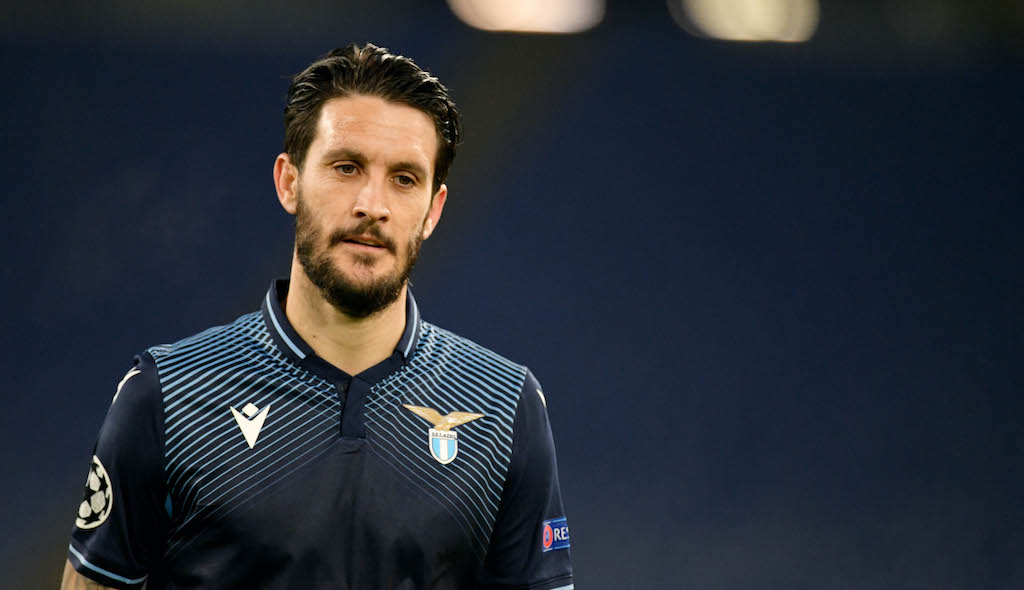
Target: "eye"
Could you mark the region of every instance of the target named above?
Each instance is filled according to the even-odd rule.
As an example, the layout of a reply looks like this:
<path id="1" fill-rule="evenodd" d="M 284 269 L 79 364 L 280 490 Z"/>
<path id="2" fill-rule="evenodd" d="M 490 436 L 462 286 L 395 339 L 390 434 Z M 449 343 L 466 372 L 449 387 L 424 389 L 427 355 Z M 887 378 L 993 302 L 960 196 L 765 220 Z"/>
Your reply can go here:
<path id="1" fill-rule="evenodd" d="M 406 175 L 398 175 L 393 177 L 393 181 L 401 186 L 406 187 L 410 187 L 415 185 L 417 183 L 413 177 Z"/>
<path id="2" fill-rule="evenodd" d="M 357 169 L 356 165 L 352 164 L 339 164 L 334 168 L 344 175 L 351 175 L 356 173 Z"/>

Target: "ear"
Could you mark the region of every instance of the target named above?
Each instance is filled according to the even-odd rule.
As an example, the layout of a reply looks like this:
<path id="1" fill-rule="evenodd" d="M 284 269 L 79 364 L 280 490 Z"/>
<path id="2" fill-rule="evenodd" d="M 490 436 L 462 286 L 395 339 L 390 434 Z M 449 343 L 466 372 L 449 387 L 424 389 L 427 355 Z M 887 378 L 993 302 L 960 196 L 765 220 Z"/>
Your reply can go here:
<path id="1" fill-rule="evenodd" d="M 284 209 L 290 214 L 295 215 L 297 209 L 298 193 L 298 169 L 291 161 L 288 153 L 282 153 L 277 156 L 274 167 L 274 181 L 279 201 Z"/>
<path id="2" fill-rule="evenodd" d="M 442 184 L 432 198 L 429 212 L 423 226 L 422 235 L 423 239 L 429 238 L 438 224 L 446 201 L 448 192 L 445 184 Z"/>

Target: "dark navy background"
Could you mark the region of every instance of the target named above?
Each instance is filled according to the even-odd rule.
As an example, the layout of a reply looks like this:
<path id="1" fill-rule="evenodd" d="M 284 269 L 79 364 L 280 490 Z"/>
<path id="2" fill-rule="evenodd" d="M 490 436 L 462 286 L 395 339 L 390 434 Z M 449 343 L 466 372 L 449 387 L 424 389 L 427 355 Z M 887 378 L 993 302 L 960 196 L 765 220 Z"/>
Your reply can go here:
<path id="1" fill-rule="evenodd" d="M 288 273 L 292 224 L 275 199 L 270 172 L 282 138 L 280 118 L 288 76 L 334 45 L 369 39 L 411 56 L 449 84 L 466 117 L 466 139 L 448 182 L 451 193 L 440 229 L 426 245 L 413 284 L 424 317 L 529 365 L 544 386 L 555 434 L 579 588 L 1007 588 L 1024 586 L 1022 442 L 1022 163 L 1016 152 L 1024 135 L 1022 55 L 988 50 L 953 57 L 923 53 L 890 56 L 702 42 L 680 31 L 663 10 L 633 16 L 614 10 L 596 31 L 568 38 L 471 32 L 440 5 L 385 20 L 380 13 L 284 26 L 286 34 L 220 37 L 199 25 L 195 36 L 110 26 L 91 33 L 7 28 L 2 39 L 4 127 L 4 316 L 2 446 L 4 525 L 0 561 L 13 587 L 56 587 L 97 427 L 134 353 L 256 310 L 271 278 Z M 264 33 L 275 28 L 257 19 L 242 24 Z"/>

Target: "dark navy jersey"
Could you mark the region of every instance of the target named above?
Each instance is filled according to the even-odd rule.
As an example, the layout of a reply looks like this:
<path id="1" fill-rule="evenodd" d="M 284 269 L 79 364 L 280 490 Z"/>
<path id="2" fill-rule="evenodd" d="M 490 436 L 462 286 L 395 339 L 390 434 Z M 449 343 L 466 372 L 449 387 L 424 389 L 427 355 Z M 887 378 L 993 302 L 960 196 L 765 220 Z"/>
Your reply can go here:
<path id="1" fill-rule="evenodd" d="M 421 320 L 412 294 L 408 295 L 405 332 L 391 357 L 353 377 L 319 358 L 289 325 L 281 306 L 288 282 L 278 280 L 269 290 L 261 310 L 171 345 L 152 347 L 140 356 L 120 384 L 100 432 L 69 547 L 69 559 L 80 574 L 115 588 L 374 588 L 573 588 L 568 529 L 561 501 L 553 443 L 543 393 L 530 371 L 472 342 Z"/>

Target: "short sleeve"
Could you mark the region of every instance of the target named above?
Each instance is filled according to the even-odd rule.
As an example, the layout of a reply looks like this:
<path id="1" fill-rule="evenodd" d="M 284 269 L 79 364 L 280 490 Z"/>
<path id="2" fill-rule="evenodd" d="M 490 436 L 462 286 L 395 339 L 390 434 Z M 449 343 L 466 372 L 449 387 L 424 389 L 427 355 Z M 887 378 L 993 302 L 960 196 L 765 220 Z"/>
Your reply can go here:
<path id="1" fill-rule="evenodd" d="M 88 472 L 82 501 L 77 507 L 68 557 L 77 572 L 101 584 L 116 588 L 138 588 L 143 584 L 150 566 L 160 559 L 170 518 L 166 506 L 167 495 L 164 474 L 163 405 L 156 365 L 151 355 L 144 354 L 135 358 L 134 365 L 118 385 L 117 390 L 99 433 Z"/>
<path id="2" fill-rule="evenodd" d="M 491 538 L 480 581 L 480 588 L 551 590 L 573 587 L 569 531 L 561 496 L 554 445 L 544 395 L 535 377 L 528 370 L 516 412 L 514 427 L 512 456 L 494 532 Z"/>

